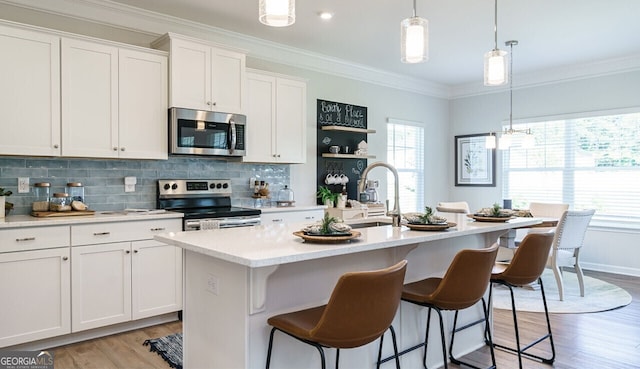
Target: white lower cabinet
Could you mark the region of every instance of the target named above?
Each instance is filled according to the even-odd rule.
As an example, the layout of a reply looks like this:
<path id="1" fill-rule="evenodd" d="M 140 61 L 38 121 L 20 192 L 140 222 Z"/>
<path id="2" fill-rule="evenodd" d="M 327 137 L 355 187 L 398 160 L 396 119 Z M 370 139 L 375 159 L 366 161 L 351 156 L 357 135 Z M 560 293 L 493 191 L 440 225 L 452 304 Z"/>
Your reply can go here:
<path id="1" fill-rule="evenodd" d="M 68 247 L 41 250 L 0 253 L 0 347 L 4 347 L 70 333 L 71 329 L 70 286 L 70 274 L 71 262 L 69 256 L 70 251 Z M 5 238 L 0 236 L 4 242 Z"/>
<path id="2" fill-rule="evenodd" d="M 151 221 L 81 225 L 72 227 L 72 277 L 71 284 L 73 312 L 72 317 L 72 332 L 80 331 L 176 311 L 182 309 L 182 249 L 152 240 L 150 234 L 154 232 L 180 231 L 180 220 L 156 222 Z M 79 245 L 79 243 L 93 242 L 98 244 Z M 139 241 L 127 241 L 132 239 L 139 239 Z"/>
<path id="3" fill-rule="evenodd" d="M 307 222 L 312 223 L 321 220 L 324 215 L 323 207 L 318 209 L 306 210 L 290 210 L 262 212 L 261 217 L 261 224 L 291 223 L 296 222 Z"/>

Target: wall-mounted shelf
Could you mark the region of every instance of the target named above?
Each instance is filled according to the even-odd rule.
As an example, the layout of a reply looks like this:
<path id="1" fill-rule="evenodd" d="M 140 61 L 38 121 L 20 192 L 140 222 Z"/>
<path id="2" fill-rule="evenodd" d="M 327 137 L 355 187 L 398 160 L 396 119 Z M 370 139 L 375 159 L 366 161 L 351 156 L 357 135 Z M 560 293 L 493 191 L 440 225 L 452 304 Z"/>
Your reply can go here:
<path id="1" fill-rule="evenodd" d="M 322 130 L 333 131 L 343 131 L 347 132 L 366 133 L 376 133 L 376 130 L 372 129 L 358 128 L 339 126 L 334 125 L 330 126 L 322 126 Z"/>
<path id="2" fill-rule="evenodd" d="M 343 158 L 347 159 L 356 158 L 360 158 L 364 159 L 371 158 L 375 158 L 375 156 L 371 155 L 365 155 L 345 154 L 340 154 L 326 153 L 322 153 L 322 157 L 331 158 Z"/>

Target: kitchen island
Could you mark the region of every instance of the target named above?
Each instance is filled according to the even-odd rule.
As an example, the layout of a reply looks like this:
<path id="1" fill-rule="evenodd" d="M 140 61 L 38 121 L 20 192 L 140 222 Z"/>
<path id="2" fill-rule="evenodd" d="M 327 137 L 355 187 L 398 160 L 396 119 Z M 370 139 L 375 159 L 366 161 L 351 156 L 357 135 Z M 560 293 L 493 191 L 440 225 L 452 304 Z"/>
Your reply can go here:
<path id="1" fill-rule="evenodd" d="M 362 233 L 358 239 L 342 244 L 321 244 L 307 243 L 292 234 L 303 227 L 305 223 L 272 224 L 255 227 L 158 234 L 156 240 L 185 248 L 185 278 L 183 326 L 184 340 L 184 368 L 261 368 L 265 367 L 269 330 L 266 320 L 272 315 L 315 306 L 326 302 L 338 278 L 346 272 L 384 268 L 404 259 L 408 260 L 406 283 L 430 276 L 442 276 L 455 254 L 463 248 L 481 248 L 489 246 L 510 229 L 540 223 L 537 218 L 520 218 L 501 223 L 480 223 L 461 216 L 448 220 L 457 223 L 457 227 L 437 232 L 412 231 L 406 227 L 395 228 L 389 225 L 357 229 Z M 317 350 L 282 334 L 276 334 L 271 368 L 307 368 L 320 367 Z M 394 321 L 400 349 L 407 348 L 423 339 L 426 316 L 424 308 L 402 303 Z M 373 343 L 360 348 L 344 350 L 340 356 L 341 366 L 347 368 L 375 367 L 378 344 Z M 456 339 L 456 354 L 461 355 L 484 345 L 481 326 L 461 333 Z M 418 350 L 401 357 L 403 368 L 421 367 L 422 352 Z M 428 365 L 442 363 L 439 339 L 433 339 L 429 346 Z M 462 323 L 481 316 L 480 305 L 461 313 Z M 389 339 L 386 339 L 383 355 L 390 355 L 392 351 Z M 326 350 L 328 363 L 335 361 L 335 350 Z M 452 325 L 452 315 L 445 315 L 447 327 Z M 438 333 L 434 331 L 432 337 L 439 338 Z"/>

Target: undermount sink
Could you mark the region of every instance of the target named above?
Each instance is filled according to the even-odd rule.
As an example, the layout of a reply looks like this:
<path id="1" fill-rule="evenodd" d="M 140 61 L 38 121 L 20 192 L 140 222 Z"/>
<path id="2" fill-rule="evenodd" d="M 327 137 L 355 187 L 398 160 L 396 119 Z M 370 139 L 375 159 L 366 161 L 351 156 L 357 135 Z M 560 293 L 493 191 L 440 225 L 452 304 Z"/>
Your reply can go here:
<path id="1" fill-rule="evenodd" d="M 351 228 L 354 229 L 366 228 L 382 226 L 387 226 L 393 224 L 389 221 L 390 222 L 382 221 L 365 221 L 365 222 L 350 224 Z"/>

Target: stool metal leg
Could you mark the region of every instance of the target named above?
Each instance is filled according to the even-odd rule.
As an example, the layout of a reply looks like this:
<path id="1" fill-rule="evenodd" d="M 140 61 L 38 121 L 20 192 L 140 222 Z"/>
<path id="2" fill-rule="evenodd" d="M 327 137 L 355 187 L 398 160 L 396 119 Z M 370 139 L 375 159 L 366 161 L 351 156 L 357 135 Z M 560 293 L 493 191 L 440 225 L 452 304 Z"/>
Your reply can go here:
<path id="1" fill-rule="evenodd" d="M 325 357 L 324 352 L 322 346 L 316 343 L 301 339 L 290 334 L 286 332 L 282 331 L 275 327 L 270 331 L 270 337 L 268 346 L 268 350 L 266 362 L 266 369 L 270 369 L 270 365 L 273 343 L 273 339 L 275 331 L 278 330 L 284 333 L 297 340 L 308 344 L 316 348 L 320 354 L 321 364 L 321 369 L 326 369 Z M 337 369 L 337 365 L 338 355 L 336 361 L 336 369 Z"/>

